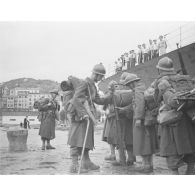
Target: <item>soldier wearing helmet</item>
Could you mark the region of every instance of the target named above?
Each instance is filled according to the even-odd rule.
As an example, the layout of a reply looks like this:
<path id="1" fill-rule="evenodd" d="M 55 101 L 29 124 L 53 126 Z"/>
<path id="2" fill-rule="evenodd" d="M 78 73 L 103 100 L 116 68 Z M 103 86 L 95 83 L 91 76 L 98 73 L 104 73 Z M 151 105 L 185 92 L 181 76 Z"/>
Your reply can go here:
<path id="1" fill-rule="evenodd" d="M 132 74 L 130 73 L 125 75 L 125 77 L 121 76 L 121 84 L 128 86 L 133 92 L 133 145 L 133 151 L 135 156 L 141 156 L 142 158 L 142 166 L 140 167 L 135 168 L 135 172 L 136 171 L 144 173 L 148 173 L 153 172 L 153 167 L 152 156 L 154 152 L 155 154 L 155 127 L 151 125 L 146 127 L 144 121 L 145 121 L 146 113 L 146 105 L 145 100 L 144 93 L 146 89 L 145 85 L 142 83 L 141 78 L 139 78 L 136 74 Z"/>
<path id="2" fill-rule="evenodd" d="M 102 80 L 106 73 L 106 71 L 102 63 L 101 63 L 94 66 L 92 70 L 91 76 L 82 81 L 79 86 L 75 90 L 75 92 L 72 99 L 71 99 L 70 103 L 75 110 L 75 114 L 71 119 L 71 129 L 69 134 L 68 143 L 70 146 L 70 150 L 72 161 L 70 171 L 74 173 L 78 171 L 78 157 L 81 153 L 82 149 L 87 126 L 87 118 L 90 122 L 89 125 L 89 129 L 83 160 L 82 168 L 82 172 L 85 172 L 89 170 L 95 170 L 101 168 L 92 162 L 89 157 L 89 151 L 94 149 L 94 124 L 87 112 L 85 106 L 85 102 L 87 102 L 92 113 L 96 116 L 96 109 L 94 103 L 102 105 L 106 104 L 109 98 L 105 97 L 100 98 L 95 84 Z"/>
<path id="3" fill-rule="evenodd" d="M 58 103 L 56 100 L 56 98 L 58 94 L 58 90 L 52 90 L 51 92 L 50 90 L 51 98 L 44 98 L 40 101 L 43 102 L 40 104 L 39 111 L 40 122 L 41 122 L 40 126 L 39 135 L 41 136 L 42 144 L 42 150 L 49 149 L 55 149 L 55 147 L 51 146 L 50 141 L 55 138 L 55 128 L 56 120 L 59 120 L 59 115 L 58 111 L 59 107 Z M 45 145 L 45 142 L 47 142 L 47 145 Z"/>
<path id="4" fill-rule="evenodd" d="M 111 100 L 108 105 L 104 106 L 104 108 L 106 111 L 106 119 L 104 127 L 103 136 L 103 141 L 105 141 L 110 145 L 111 153 L 109 156 L 105 157 L 105 160 L 113 161 L 112 164 L 114 166 L 124 166 L 128 165 L 129 166 L 133 165 L 135 161 L 135 157 L 133 154 L 133 135 L 132 125 L 133 121 L 132 116 L 132 107 L 130 103 L 132 102 L 132 91 L 130 90 L 118 89 L 117 87 L 117 89 L 113 95 Z M 110 90 L 114 90 L 114 86 L 116 89 L 117 83 L 116 81 L 111 81 L 108 85 L 108 89 Z M 118 147 L 119 161 L 116 161 L 115 148 L 117 145 Z M 118 110 L 118 115 L 118 119 L 115 112 L 116 107 Z M 120 139 L 122 142 L 123 147 L 120 147 Z M 113 98 L 115 98 L 115 102 L 114 104 Z M 126 157 L 126 152 L 127 154 L 127 160 Z M 121 136 L 121 139 L 120 138 L 119 136 Z"/>
<path id="5" fill-rule="evenodd" d="M 195 174 L 194 166 L 195 164 L 195 143 L 194 145 L 195 137 L 195 126 L 187 115 L 181 113 L 180 118 L 176 121 L 165 124 L 160 124 L 160 132 L 161 136 L 160 143 L 160 155 L 166 158 L 167 164 L 169 169 L 172 174 L 179 174 L 178 170 L 183 161 L 184 162 L 187 163 L 187 167 L 186 174 Z M 174 111 L 178 112 L 177 110 L 179 106 L 178 102 L 175 97 L 177 92 L 180 88 L 179 81 L 182 77 L 182 85 L 188 76 L 186 75 L 179 75 L 174 71 L 173 62 L 169 57 L 165 57 L 160 59 L 156 67 L 159 71 L 159 79 L 155 82 L 155 86 L 157 95 L 155 95 L 156 101 L 160 104 L 164 103 L 161 109 L 165 114 L 170 111 Z M 177 82 L 177 85 L 173 84 Z"/>

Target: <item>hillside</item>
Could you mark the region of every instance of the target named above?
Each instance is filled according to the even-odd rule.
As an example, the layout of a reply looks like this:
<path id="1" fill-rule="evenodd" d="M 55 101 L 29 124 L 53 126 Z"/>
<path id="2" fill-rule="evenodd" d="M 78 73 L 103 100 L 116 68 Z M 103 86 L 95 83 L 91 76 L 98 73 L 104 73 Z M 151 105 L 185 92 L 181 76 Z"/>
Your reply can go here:
<path id="1" fill-rule="evenodd" d="M 51 80 L 38 80 L 31 78 L 18 78 L 20 79 L 16 79 L 8 81 L 3 83 L 3 86 L 7 86 L 10 89 L 17 87 L 32 88 L 39 88 L 41 93 L 49 93 L 50 90 L 54 89 L 58 89 L 59 87 L 59 83 Z"/>

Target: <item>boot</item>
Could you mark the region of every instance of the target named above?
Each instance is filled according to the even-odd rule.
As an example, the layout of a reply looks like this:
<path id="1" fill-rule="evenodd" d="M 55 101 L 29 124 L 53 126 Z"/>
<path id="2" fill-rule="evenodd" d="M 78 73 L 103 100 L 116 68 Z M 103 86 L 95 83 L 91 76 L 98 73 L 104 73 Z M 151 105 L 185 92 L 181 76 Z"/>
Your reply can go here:
<path id="1" fill-rule="evenodd" d="M 78 165 L 79 167 L 78 162 L 78 156 L 74 156 L 73 155 L 71 164 L 70 169 L 70 173 L 77 173 L 78 171 Z"/>
<path id="2" fill-rule="evenodd" d="M 116 159 L 115 151 L 115 147 L 111 144 L 110 145 L 111 155 L 108 156 L 103 159 L 110 161 L 115 161 Z"/>
<path id="3" fill-rule="evenodd" d="M 112 165 L 115 166 L 126 166 L 126 158 L 124 149 L 121 150 L 119 147 L 118 151 L 119 155 L 119 161 L 116 161 L 112 162 Z"/>
<path id="4" fill-rule="evenodd" d="M 151 173 L 153 172 L 152 157 L 151 155 L 145 155 L 143 156 L 142 157 L 142 166 L 140 167 L 135 168 L 135 171 L 146 174 Z"/>
<path id="5" fill-rule="evenodd" d="M 45 145 L 42 145 L 41 150 L 45 150 Z"/>
<path id="6" fill-rule="evenodd" d="M 85 169 L 90 170 L 96 170 L 100 168 L 100 166 L 96 165 L 90 160 L 89 155 L 89 151 L 85 151 L 84 154 L 83 161 L 83 165 L 81 166 Z"/>
<path id="7" fill-rule="evenodd" d="M 170 170 L 171 175 L 179 175 L 179 173 L 178 168 L 175 168 Z"/>
<path id="8" fill-rule="evenodd" d="M 55 149 L 55 147 L 54 147 L 49 144 L 50 145 L 45 146 L 47 147 L 45 148 L 49 150 L 50 149 Z"/>
<path id="9" fill-rule="evenodd" d="M 195 172 L 194 163 L 188 163 L 187 165 L 187 169 L 185 174 L 188 175 L 195 175 Z"/>
<path id="10" fill-rule="evenodd" d="M 116 156 L 110 155 L 108 157 L 107 155 L 104 159 L 108 161 L 115 161 L 116 160 Z"/>
<path id="11" fill-rule="evenodd" d="M 114 166 L 126 166 L 126 162 L 117 161 L 113 161 L 112 164 Z"/>
<path id="12" fill-rule="evenodd" d="M 44 150 L 45 150 L 45 141 L 46 140 L 42 139 L 42 145 L 41 149 Z"/>
<path id="13" fill-rule="evenodd" d="M 47 140 L 47 144 L 46 149 L 55 149 L 55 147 L 51 146 L 50 141 L 51 140 Z"/>
<path id="14" fill-rule="evenodd" d="M 134 165 L 134 162 L 136 162 L 136 159 L 134 155 L 133 156 L 133 151 L 129 150 L 127 150 L 127 156 L 128 156 L 126 164 L 128 165 L 126 166 L 130 166 Z"/>
<path id="15" fill-rule="evenodd" d="M 72 160 L 70 168 L 70 173 L 78 173 L 79 169 L 78 158 L 78 156 L 74 156 L 73 158 L 72 156 Z M 88 171 L 84 168 L 85 167 L 81 165 L 81 168 L 80 173 L 87 173 Z"/>

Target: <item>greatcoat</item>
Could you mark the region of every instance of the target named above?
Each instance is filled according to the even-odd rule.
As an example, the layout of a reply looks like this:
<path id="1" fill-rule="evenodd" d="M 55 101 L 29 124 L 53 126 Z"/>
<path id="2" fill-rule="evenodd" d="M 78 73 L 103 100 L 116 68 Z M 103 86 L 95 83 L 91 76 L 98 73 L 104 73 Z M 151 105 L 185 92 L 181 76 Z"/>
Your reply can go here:
<path id="1" fill-rule="evenodd" d="M 165 157 L 172 156 L 180 155 L 191 154 L 195 153 L 195 123 L 194 125 L 189 117 L 184 113 L 180 120 L 177 122 L 173 124 L 165 125 L 161 125 L 160 136 L 161 137 L 160 142 L 160 155 Z M 177 103 L 175 99 L 174 98 L 175 96 L 173 90 L 169 89 L 158 92 L 160 93 L 160 97 L 158 97 L 158 101 L 162 99 L 167 108 L 170 108 L 170 110 L 175 109 L 177 109 Z M 162 85 L 163 79 L 160 79 L 157 83 L 157 89 L 159 90 Z M 172 72 L 167 75 L 167 76 L 177 74 Z"/>
<path id="2" fill-rule="evenodd" d="M 56 115 L 55 113 L 58 108 L 58 104 L 56 100 L 53 100 L 46 98 L 43 101 L 42 99 L 42 104 L 39 109 L 40 113 L 38 114 L 40 115 L 41 123 L 40 127 L 39 134 L 41 137 L 46 139 L 51 140 L 55 138 L 55 125 Z M 49 107 L 48 104 L 50 101 L 51 105 Z"/>
<path id="3" fill-rule="evenodd" d="M 155 125 L 147 126 L 147 128 L 144 124 L 145 117 L 149 114 L 150 114 L 150 112 L 146 112 L 146 106 L 144 96 L 144 92 L 146 89 L 144 84 L 140 81 L 139 81 L 136 86 L 134 90 L 134 96 L 133 100 L 134 114 L 133 119 L 134 117 L 133 132 L 133 150 L 135 155 L 138 156 L 151 155 L 154 153 L 155 153 L 157 143 L 156 142 L 156 130 Z M 136 120 L 141 120 L 141 126 L 136 126 L 135 123 Z"/>
<path id="4" fill-rule="evenodd" d="M 83 144 L 87 126 L 87 121 L 82 119 L 87 113 L 83 102 L 88 101 L 91 111 L 91 112 L 95 114 L 95 112 L 96 112 L 94 103 L 101 105 L 107 104 L 107 102 L 109 98 L 107 97 L 100 97 L 97 91 L 94 81 L 89 78 L 85 80 L 81 81 L 79 85 L 75 90 L 74 96 L 70 102 L 69 112 L 71 113 L 71 128 L 69 134 L 68 140 L 68 144 L 72 147 L 79 147 L 77 148 L 83 147 Z M 90 119 L 88 135 L 87 137 L 85 149 L 93 150 L 94 146 L 94 126 L 92 120 Z"/>

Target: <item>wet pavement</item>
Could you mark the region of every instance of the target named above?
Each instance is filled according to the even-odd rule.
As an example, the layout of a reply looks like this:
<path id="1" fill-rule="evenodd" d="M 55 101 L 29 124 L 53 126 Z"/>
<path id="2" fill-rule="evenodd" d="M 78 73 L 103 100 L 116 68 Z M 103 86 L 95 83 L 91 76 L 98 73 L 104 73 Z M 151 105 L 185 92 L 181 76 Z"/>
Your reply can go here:
<path id="1" fill-rule="evenodd" d="M 69 154 L 69 146 L 67 145 L 68 131 L 56 130 L 56 138 L 50 143 L 57 148 L 54 150 L 49 150 L 41 151 L 41 143 L 40 136 L 38 136 L 38 129 L 30 129 L 28 133 L 28 141 L 27 139 L 28 150 L 24 152 L 9 152 L 8 148 L 9 146 L 7 135 L 5 129 L 0 128 L 0 174 L 3 175 L 65 175 L 69 174 L 69 168 L 71 161 Z M 109 145 L 101 140 L 102 128 L 95 131 L 95 150 L 91 151 L 90 154 L 92 161 L 96 164 L 100 165 L 100 170 L 96 171 L 90 171 L 86 174 L 91 175 L 139 175 L 140 173 L 134 171 L 134 167 L 113 167 L 110 162 L 104 160 L 104 157 L 109 154 Z M 166 166 L 165 158 L 154 156 L 154 171 L 151 175 L 167 175 L 169 174 L 168 170 Z M 186 166 L 180 167 L 180 174 L 184 174 Z M 136 166 L 140 166 L 141 160 L 138 156 Z"/>

